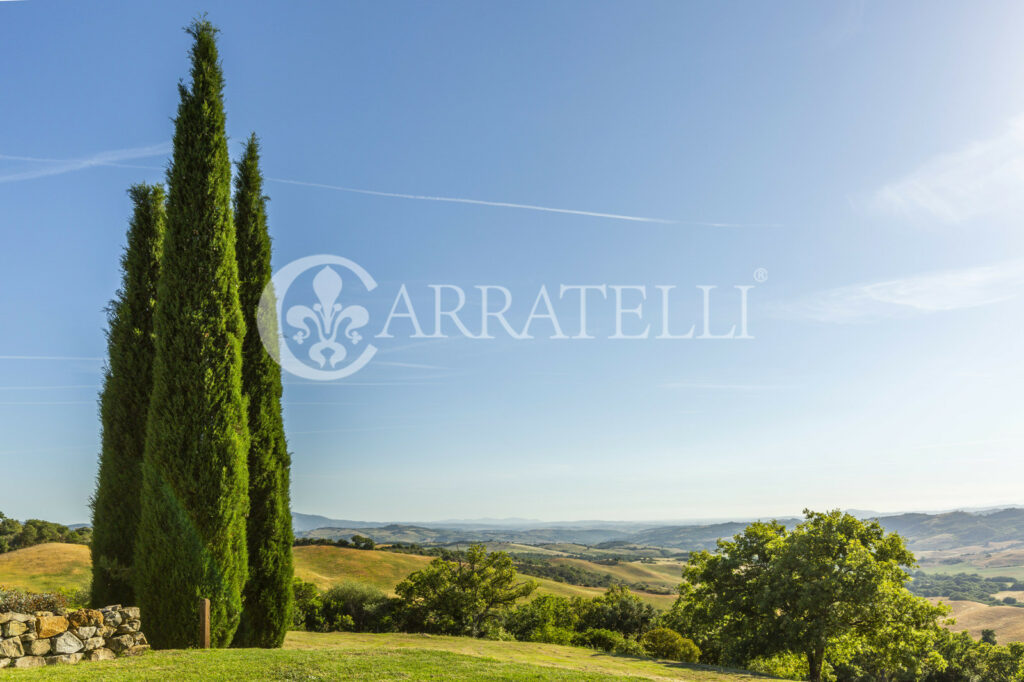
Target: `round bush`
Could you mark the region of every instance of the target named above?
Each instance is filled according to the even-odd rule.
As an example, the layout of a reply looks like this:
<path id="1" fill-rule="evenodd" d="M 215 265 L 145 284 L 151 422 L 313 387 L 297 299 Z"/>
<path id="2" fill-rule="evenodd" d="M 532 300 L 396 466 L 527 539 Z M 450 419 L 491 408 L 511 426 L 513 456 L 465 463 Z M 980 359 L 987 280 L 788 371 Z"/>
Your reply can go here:
<path id="1" fill-rule="evenodd" d="M 689 639 L 683 637 L 675 631 L 661 626 L 648 632 L 641 638 L 644 649 L 648 655 L 659 658 L 688 662 L 697 662 L 700 655 L 700 649 Z"/>

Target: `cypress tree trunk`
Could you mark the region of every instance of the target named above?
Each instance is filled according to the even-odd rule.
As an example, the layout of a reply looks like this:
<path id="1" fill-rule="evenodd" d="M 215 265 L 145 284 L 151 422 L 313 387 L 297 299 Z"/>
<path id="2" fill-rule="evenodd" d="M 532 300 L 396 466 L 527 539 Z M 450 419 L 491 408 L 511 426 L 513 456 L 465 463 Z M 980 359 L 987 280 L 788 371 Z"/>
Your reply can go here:
<path id="1" fill-rule="evenodd" d="M 102 442 L 96 491 L 92 499 L 92 576 L 90 600 L 94 606 L 136 603 L 131 577 L 136 530 L 139 522 L 141 491 L 141 471 L 152 380 L 154 353 L 153 317 L 165 225 L 164 191 L 162 187 L 139 184 L 128 190 L 134 207 L 127 237 L 127 245 L 121 260 L 123 274 L 121 287 L 108 309 L 108 358 L 100 400 Z"/>
<path id="2" fill-rule="evenodd" d="M 241 388 L 241 345 L 245 330 L 239 303 L 235 239 L 230 202 L 230 172 L 222 97 L 223 79 L 216 48 L 214 27 L 206 20 L 196 20 L 187 31 L 193 36 L 191 89 L 179 84 L 180 99 L 173 143 L 173 162 L 168 174 L 167 228 L 155 319 L 156 354 L 143 469 L 142 512 L 135 555 L 136 593 L 146 621 L 147 638 L 157 648 L 181 648 L 198 644 L 198 598 L 211 599 L 211 645 L 221 647 L 230 644 L 241 615 L 241 594 L 247 575 L 246 537 L 248 432 L 246 410 Z"/>
<path id="3" fill-rule="evenodd" d="M 250 510 L 247 529 L 249 575 L 244 592 L 242 620 L 233 645 L 252 647 L 280 647 L 291 621 L 292 595 L 292 551 L 293 535 L 290 508 L 290 459 L 285 438 L 281 407 L 282 386 L 280 368 L 265 349 L 260 338 L 256 317 L 261 295 L 271 276 L 271 245 L 266 222 L 266 199 L 263 194 L 258 141 L 254 133 L 249 139 L 235 178 L 235 217 L 241 306 L 247 330 L 243 343 L 243 392 L 248 400 L 248 419 L 250 442 L 248 457 Z"/>

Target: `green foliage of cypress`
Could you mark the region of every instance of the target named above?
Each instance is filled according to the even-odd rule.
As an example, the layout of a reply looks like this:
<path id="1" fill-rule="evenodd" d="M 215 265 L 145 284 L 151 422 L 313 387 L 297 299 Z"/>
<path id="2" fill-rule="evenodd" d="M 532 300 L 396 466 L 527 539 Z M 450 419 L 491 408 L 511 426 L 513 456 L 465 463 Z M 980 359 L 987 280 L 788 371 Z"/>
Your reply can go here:
<path id="1" fill-rule="evenodd" d="M 102 440 L 96 491 L 92 499 L 92 563 L 91 602 L 97 606 L 117 603 L 135 604 L 131 575 L 135 538 L 140 512 L 141 472 L 155 350 L 153 328 L 154 309 L 165 225 L 164 191 L 161 186 L 138 184 L 129 189 L 134 210 L 127 234 L 127 245 L 121 259 L 122 275 L 121 287 L 108 308 L 108 357 L 100 400 Z"/>
<path id="2" fill-rule="evenodd" d="M 236 631 L 241 613 L 241 593 L 247 577 L 246 537 L 248 428 L 241 383 L 241 345 L 245 330 L 238 297 L 238 277 L 231 206 L 230 169 L 222 97 L 223 81 L 213 26 L 203 18 L 186 29 L 195 40 L 191 52 L 191 88 L 179 84 L 180 99 L 173 142 L 173 160 L 168 176 L 167 227 L 155 318 L 156 354 L 143 469 L 142 512 L 135 555 L 136 593 L 146 621 L 147 638 L 157 648 L 182 648 L 198 644 L 198 599 L 211 599 L 211 645 L 227 647 Z"/>
<path id="3" fill-rule="evenodd" d="M 234 213 L 237 237 L 236 247 L 240 284 L 239 294 L 247 331 L 243 343 L 243 391 L 248 400 L 248 420 L 250 439 L 248 458 L 250 511 L 248 521 L 249 576 L 244 593 L 242 619 L 234 641 L 235 646 L 258 647 L 280 647 L 291 621 L 293 568 L 291 548 L 293 536 L 290 508 L 290 458 L 287 448 L 281 411 L 282 387 L 280 369 L 264 347 L 260 337 L 256 318 L 261 296 L 271 277 L 271 244 L 266 222 L 266 204 L 259 165 L 259 143 L 254 133 L 248 141 L 236 173 Z M 264 315 L 275 315 L 274 306 L 264 306 Z M 264 322 L 276 330 L 276 319 L 269 317 Z"/>

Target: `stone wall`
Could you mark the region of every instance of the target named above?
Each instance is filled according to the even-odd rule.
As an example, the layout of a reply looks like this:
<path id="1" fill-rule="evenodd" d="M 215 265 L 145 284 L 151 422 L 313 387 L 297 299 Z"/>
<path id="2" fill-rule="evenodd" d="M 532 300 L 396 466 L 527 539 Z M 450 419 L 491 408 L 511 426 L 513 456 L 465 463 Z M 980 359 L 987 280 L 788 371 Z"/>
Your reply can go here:
<path id="1" fill-rule="evenodd" d="M 108 660 L 119 656 L 136 654 L 150 648 L 141 629 L 140 611 L 138 607 L 124 607 L 113 605 L 99 610 L 85 609 L 63 613 L 40 611 L 32 615 L 10 612 L 0 614 L 0 667 L 26 668 L 60 664 L 73 664 L 83 660 Z"/>

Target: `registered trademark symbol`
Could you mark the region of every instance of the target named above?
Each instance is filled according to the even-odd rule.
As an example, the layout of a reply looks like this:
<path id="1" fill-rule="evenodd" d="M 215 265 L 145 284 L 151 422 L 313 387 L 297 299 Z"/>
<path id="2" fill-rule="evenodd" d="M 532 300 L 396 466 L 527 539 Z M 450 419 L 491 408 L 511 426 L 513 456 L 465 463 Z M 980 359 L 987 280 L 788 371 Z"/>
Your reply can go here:
<path id="1" fill-rule="evenodd" d="M 754 280 L 759 283 L 765 282 L 768 278 L 768 271 L 764 268 L 759 268 L 754 271 L 753 276 Z"/>

